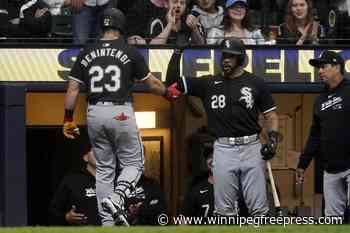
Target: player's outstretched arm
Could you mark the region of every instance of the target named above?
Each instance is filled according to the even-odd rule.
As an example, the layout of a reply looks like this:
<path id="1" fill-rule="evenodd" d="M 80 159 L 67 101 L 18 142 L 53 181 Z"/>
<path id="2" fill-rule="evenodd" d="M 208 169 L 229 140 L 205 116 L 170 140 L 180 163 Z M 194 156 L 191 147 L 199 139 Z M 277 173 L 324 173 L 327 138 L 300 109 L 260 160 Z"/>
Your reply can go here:
<path id="1" fill-rule="evenodd" d="M 166 80 L 165 82 L 167 87 L 177 82 L 180 78 L 180 64 L 182 53 L 182 49 L 175 49 L 171 58 L 169 62 L 166 75 Z"/>
<path id="2" fill-rule="evenodd" d="M 156 95 L 163 95 L 165 93 L 166 89 L 166 88 L 160 80 L 156 78 L 153 74 L 149 73 L 148 76 L 148 77 L 145 81 L 146 85 L 147 84 L 150 89 L 151 93 L 155 94 Z"/>

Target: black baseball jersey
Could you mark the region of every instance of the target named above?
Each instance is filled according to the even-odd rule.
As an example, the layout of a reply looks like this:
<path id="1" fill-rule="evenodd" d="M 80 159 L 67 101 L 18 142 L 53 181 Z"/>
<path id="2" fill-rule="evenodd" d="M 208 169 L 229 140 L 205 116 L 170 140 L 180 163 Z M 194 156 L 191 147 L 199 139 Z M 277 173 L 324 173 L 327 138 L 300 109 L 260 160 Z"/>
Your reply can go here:
<path id="1" fill-rule="evenodd" d="M 136 79 L 137 80 L 143 80 L 147 78 L 150 71 L 143 58 L 133 46 L 126 44 L 125 40 L 121 38 L 116 40 L 102 40 L 91 46 L 86 47 L 79 55 L 71 71 L 69 78 L 87 86 L 87 97 L 89 102 L 125 100 L 131 100 L 131 89 Z"/>
<path id="2" fill-rule="evenodd" d="M 166 198 L 164 193 L 161 189 L 158 183 L 153 179 L 142 175 L 133 192 L 129 193 L 127 204 L 128 208 L 132 204 L 139 203 L 137 202 L 142 202 L 142 205 L 139 210 L 137 215 L 129 222 L 133 225 L 159 225 L 158 220 L 158 216 L 162 214 L 168 214 L 168 208 Z M 127 220 L 131 220 L 130 218 Z"/>
<path id="3" fill-rule="evenodd" d="M 301 168 L 306 169 L 314 156 L 320 155 L 322 160 L 322 164 L 326 171 L 330 173 L 335 173 L 344 171 L 350 168 L 350 149 L 349 145 L 350 131 L 350 80 L 344 78 L 342 82 L 334 89 L 326 91 L 316 98 L 314 105 L 313 116 L 313 120 L 308 140 L 305 147 L 304 151 L 300 157 L 298 167 Z"/>
<path id="4" fill-rule="evenodd" d="M 260 133 L 261 128 L 258 122 L 259 112 L 266 113 L 276 109 L 274 101 L 267 86 L 262 79 L 245 71 L 242 75 L 233 79 L 229 79 L 225 78 L 221 75 L 210 76 L 204 76 L 197 78 L 184 78 L 178 81 L 178 89 L 184 93 L 201 98 L 208 117 L 208 128 L 218 137 L 238 137 L 256 134 Z"/>
<path id="5" fill-rule="evenodd" d="M 214 195 L 213 184 L 209 183 L 208 179 L 204 179 L 204 180 L 197 184 L 192 188 L 188 191 L 185 197 L 183 207 L 183 215 L 188 216 L 201 216 L 205 217 L 214 215 L 213 214 L 214 208 Z"/>

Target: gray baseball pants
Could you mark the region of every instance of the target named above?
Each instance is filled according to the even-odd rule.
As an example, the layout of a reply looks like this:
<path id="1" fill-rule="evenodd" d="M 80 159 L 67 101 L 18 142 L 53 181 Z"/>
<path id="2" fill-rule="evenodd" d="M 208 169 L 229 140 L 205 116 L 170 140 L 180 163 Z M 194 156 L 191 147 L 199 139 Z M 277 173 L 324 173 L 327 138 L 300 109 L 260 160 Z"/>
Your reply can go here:
<path id="1" fill-rule="evenodd" d="M 328 173 L 324 170 L 324 188 L 325 210 L 325 216 L 339 216 L 343 217 L 348 199 L 350 198 L 349 196 L 350 189 L 349 191 L 350 185 L 350 169 L 342 172 L 336 173 Z"/>
<path id="2" fill-rule="evenodd" d="M 87 123 L 89 136 L 93 152 L 96 159 L 96 193 L 98 205 L 98 210 L 102 220 L 102 225 L 106 226 L 110 226 L 115 224 L 110 213 L 103 210 L 101 206 L 102 198 L 111 197 L 114 202 L 123 207 L 127 197 L 138 181 L 144 169 L 144 156 L 142 143 L 136 123 L 134 111 L 131 102 L 125 105 L 89 105 L 87 111 Z M 117 165 L 118 163 L 120 172 L 115 183 Z"/>
<path id="3" fill-rule="evenodd" d="M 214 195 L 215 213 L 220 215 L 229 216 L 234 216 L 238 215 L 238 198 L 241 191 L 251 216 L 260 216 L 267 215 L 269 210 L 267 198 L 265 171 L 266 164 L 261 155 L 260 151 L 261 147 L 261 143 L 258 141 L 243 145 L 234 145 L 224 144 L 216 141 L 214 145 L 213 164 L 214 190 Z"/>

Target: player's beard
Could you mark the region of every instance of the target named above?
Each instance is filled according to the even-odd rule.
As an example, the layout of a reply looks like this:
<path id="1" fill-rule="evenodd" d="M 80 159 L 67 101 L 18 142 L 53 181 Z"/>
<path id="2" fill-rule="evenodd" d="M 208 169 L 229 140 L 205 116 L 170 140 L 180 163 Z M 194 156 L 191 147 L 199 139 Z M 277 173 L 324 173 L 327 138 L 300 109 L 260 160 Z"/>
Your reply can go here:
<path id="1" fill-rule="evenodd" d="M 240 72 L 240 66 L 236 65 L 236 66 L 227 65 L 226 63 L 226 65 L 222 65 L 223 75 L 226 78 L 230 78 L 235 77 L 236 74 Z"/>
<path id="2" fill-rule="evenodd" d="M 230 65 L 223 65 L 223 71 L 224 77 L 230 77 L 234 72 L 234 68 Z"/>

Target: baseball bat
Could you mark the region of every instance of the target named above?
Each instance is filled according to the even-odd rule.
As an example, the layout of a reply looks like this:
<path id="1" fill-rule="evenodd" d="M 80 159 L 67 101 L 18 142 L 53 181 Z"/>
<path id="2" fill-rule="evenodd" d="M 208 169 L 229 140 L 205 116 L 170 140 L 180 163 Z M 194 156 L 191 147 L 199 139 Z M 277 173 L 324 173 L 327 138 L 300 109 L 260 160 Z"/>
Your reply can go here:
<path id="1" fill-rule="evenodd" d="M 275 181 L 273 175 L 270 161 L 267 161 L 266 163 L 267 165 L 268 173 L 271 186 L 273 196 L 274 204 L 277 216 L 283 216 L 279 198 L 277 192 L 275 184 Z"/>

